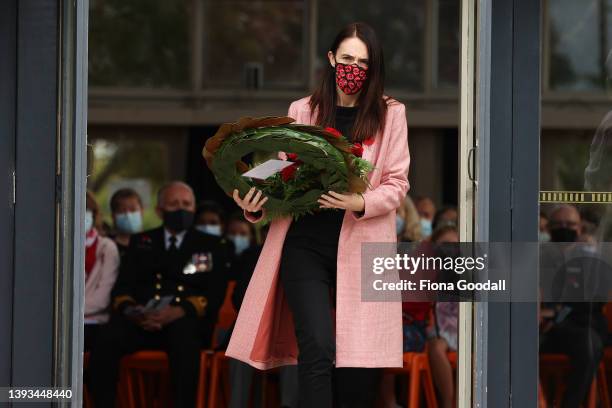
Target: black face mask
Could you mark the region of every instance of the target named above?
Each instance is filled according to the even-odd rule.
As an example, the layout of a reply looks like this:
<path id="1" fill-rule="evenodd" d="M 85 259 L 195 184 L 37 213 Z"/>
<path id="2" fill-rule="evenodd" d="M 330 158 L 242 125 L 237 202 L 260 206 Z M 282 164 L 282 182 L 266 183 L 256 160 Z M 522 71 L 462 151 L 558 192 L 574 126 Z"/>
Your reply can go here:
<path id="1" fill-rule="evenodd" d="M 195 213 L 190 211 L 182 209 L 172 211 L 164 211 L 163 216 L 163 223 L 166 228 L 175 232 L 181 232 L 191 227 L 192 223 L 193 224 Z"/>
<path id="2" fill-rule="evenodd" d="M 558 228 L 554 228 L 549 231 L 551 239 L 551 242 L 575 242 L 577 238 L 577 234 L 576 230 L 564 227 L 560 227 Z"/>

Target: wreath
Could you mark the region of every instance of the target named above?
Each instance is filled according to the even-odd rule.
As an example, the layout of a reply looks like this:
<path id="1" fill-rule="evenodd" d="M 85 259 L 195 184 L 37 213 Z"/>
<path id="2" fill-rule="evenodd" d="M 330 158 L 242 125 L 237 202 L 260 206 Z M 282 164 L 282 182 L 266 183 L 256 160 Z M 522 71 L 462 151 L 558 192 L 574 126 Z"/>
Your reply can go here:
<path id="1" fill-rule="evenodd" d="M 234 189 L 238 189 L 241 198 L 253 185 L 269 198 L 264 206 L 268 220 L 280 217 L 291 216 L 295 218 L 319 209 L 318 198 L 327 191 L 362 193 L 369 187 L 368 174 L 374 167 L 362 157 L 363 147 L 360 143 L 351 144 L 337 129 L 301 124 L 293 124 L 294 119 L 287 117 L 268 117 L 256 118 L 244 117 L 236 123 L 226 123 L 220 126 L 216 134 L 206 141 L 203 151 L 203 155 L 217 182 L 230 197 Z M 280 151 L 287 152 L 287 158 L 292 164 L 264 180 L 252 179 L 241 175 L 252 167 L 243 162 L 243 158 L 252 153 L 276 153 Z"/>

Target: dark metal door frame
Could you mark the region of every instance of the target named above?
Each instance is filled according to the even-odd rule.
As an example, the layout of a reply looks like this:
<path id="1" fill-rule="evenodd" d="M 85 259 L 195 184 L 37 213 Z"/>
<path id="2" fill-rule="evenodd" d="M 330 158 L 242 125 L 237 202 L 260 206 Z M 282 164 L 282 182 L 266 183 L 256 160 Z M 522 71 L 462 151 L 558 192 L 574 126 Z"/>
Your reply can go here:
<path id="1" fill-rule="evenodd" d="M 86 170 L 87 54 L 88 1 L 11 0 L 0 3 L 0 160 L 3 167 L 0 179 L 0 191 L 4 192 L 0 206 L 0 329 L 3 334 L 0 344 L 0 386 L 56 387 L 71 388 L 73 392 L 72 405 L 60 402 L 59 406 L 76 406 L 81 404 L 83 344 L 84 226 Z M 51 402 L 35 404 L 40 407 L 51 406 Z"/>
<path id="2" fill-rule="evenodd" d="M 5 333 L 9 333 L 12 326 L 13 285 L 14 217 L 14 201 L 15 140 L 16 134 L 15 111 L 16 85 L 16 44 L 17 40 L 16 21 L 17 9 L 15 1 L 0 2 L 0 78 L 0 109 L 0 166 L 1 164 L 0 190 L 2 194 L 0 203 L 0 329 Z M 12 364 L 12 337 L 4 335 L 0 339 L 0 385 L 6 385 L 10 383 Z"/>
<path id="3" fill-rule="evenodd" d="M 538 220 L 540 105 L 540 54 L 541 0 L 510 0 L 506 1 L 480 0 L 478 6 L 479 10 L 478 69 L 477 93 L 478 105 L 476 122 L 479 136 L 477 214 L 476 240 L 495 242 L 538 242 Z M 483 303 L 476 305 L 475 348 L 476 352 L 474 406 L 504 407 L 509 406 L 523 407 L 537 406 L 538 364 L 538 338 L 537 302 L 525 303 Z M 529 270 L 513 270 L 512 282 L 520 281 L 532 290 L 533 298 L 537 300 L 538 276 Z"/>
<path id="4" fill-rule="evenodd" d="M 13 363 L 11 384 L 15 386 L 52 386 L 54 324 L 54 294 L 56 219 L 55 209 L 56 193 L 57 108 L 58 73 L 57 69 L 58 41 L 58 5 L 56 1 L 32 0 L 18 0 L 17 5 L 17 83 L 16 114 L 16 193 L 15 216 L 15 249 L 13 315 Z"/>

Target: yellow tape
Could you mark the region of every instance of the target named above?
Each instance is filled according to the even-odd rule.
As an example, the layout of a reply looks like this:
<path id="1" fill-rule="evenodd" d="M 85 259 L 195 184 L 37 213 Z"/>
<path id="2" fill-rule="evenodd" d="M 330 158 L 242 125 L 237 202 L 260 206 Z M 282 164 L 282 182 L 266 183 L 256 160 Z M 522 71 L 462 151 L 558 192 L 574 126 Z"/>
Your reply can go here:
<path id="1" fill-rule="evenodd" d="M 562 203 L 585 204 L 593 203 L 600 204 L 612 204 L 612 192 L 597 192 L 575 191 L 539 191 L 539 201 L 541 204 L 546 203 Z"/>

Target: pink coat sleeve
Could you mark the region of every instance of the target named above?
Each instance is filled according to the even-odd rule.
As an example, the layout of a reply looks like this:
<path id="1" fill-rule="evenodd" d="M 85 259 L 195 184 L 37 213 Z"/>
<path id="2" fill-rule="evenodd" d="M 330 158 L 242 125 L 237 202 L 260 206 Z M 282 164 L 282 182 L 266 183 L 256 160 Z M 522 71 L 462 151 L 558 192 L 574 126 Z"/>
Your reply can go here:
<path id="1" fill-rule="evenodd" d="M 265 217 L 266 213 L 265 208 L 262 208 L 262 211 L 260 215 L 256 216 L 255 213 L 249 212 L 243 209 L 243 212 L 245 219 L 252 223 L 256 223 L 260 221 Z M 287 116 L 291 117 L 297 121 L 297 109 L 296 100 L 290 104 Z M 279 150 L 278 155 L 279 160 L 287 160 L 287 156 L 285 152 Z"/>
<path id="2" fill-rule="evenodd" d="M 262 208 L 261 214 L 256 215 L 257 213 L 250 212 L 246 210 L 243 210 L 243 213 L 246 220 L 252 223 L 256 223 L 260 221 L 264 218 L 265 214 L 265 208 Z"/>
<path id="3" fill-rule="evenodd" d="M 390 138 L 388 148 L 380 170 L 382 172 L 380 184 L 374 189 L 366 191 L 363 195 L 365 203 L 365 209 L 361 216 L 354 212 L 350 212 L 356 220 L 363 220 L 382 215 L 394 210 L 398 208 L 404 200 L 409 189 L 408 172 L 410 161 L 410 157 L 408 145 L 408 134 L 405 108 L 405 104 L 401 104 L 394 115 L 389 136 Z"/>

